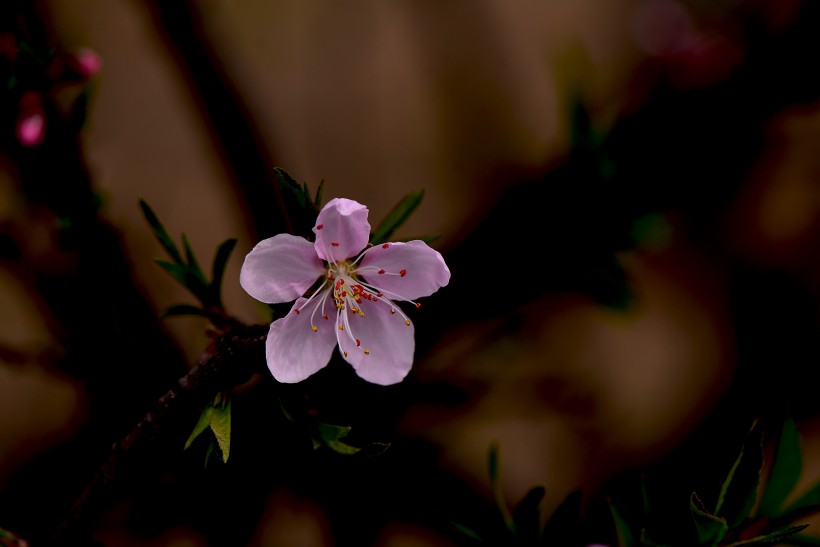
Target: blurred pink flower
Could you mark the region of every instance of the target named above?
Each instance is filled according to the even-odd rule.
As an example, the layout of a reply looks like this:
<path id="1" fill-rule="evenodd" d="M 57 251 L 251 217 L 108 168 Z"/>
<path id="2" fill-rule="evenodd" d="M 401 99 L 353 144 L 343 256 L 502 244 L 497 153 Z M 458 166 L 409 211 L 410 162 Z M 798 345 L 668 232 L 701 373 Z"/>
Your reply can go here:
<path id="1" fill-rule="evenodd" d="M 313 231 L 316 235 L 315 244 L 299 236 L 280 234 L 259 242 L 246 257 L 240 273 L 240 284 L 254 299 L 273 304 L 297 300 L 288 314 L 272 323 L 266 342 L 267 365 L 278 381 L 289 383 L 302 381 L 327 365 L 337 344 L 343 357 L 363 380 L 382 385 L 390 385 L 401 381 L 411 369 L 415 347 L 413 325 L 409 318 L 395 302 L 409 302 L 419 307 L 415 299 L 432 294 L 449 282 L 450 272 L 441 255 L 422 241 L 388 243 L 372 246 L 368 245 L 370 233 L 367 208 L 352 199 L 336 198 L 326 204 L 319 214 Z M 318 281 L 319 285 L 310 295 L 304 296 Z"/>
<path id="2" fill-rule="evenodd" d="M 29 147 L 38 145 L 44 139 L 46 121 L 41 99 L 39 95 L 33 92 L 27 92 L 22 95 L 19 104 L 19 112 L 16 124 L 16 135 L 19 142 L 24 146 Z"/>
<path id="3" fill-rule="evenodd" d="M 102 61 L 97 52 L 90 48 L 81 48 L 74 54 L 74 59 L 79 73 L 85 76 L 91 76 L 99 72 L 102 66 Z"/>

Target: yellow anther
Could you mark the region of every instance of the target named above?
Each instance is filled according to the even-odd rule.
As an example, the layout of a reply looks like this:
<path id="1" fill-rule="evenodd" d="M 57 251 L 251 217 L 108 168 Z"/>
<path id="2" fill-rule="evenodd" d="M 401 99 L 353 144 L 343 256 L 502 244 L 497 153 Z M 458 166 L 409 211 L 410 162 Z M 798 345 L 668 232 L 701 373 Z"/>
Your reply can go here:
<path id="1" fill-rule="evenodd" d="M 364 312 L 360 312 L 359 315 L 360 317 L 364 317 L 365 316 Z"/>
<path id="2" fill-rule="evenodd" d="M 342 331 L 346 330 L 344 329 L 344 325 L 339 325 L 338 329 L 341 331 Z"/>
<path id="3" fill-rule="evenodd" d="M 405 323 L 405 325 L 410 326 L 411 322 L 408 320 L 406 320 Z"/>
<path id="4" fill-rule="evenodd" d="M 318 329 L 317 326 L 314 325 L 311 327 L 313 332 L 317 332 Z"/>
<path id="5" fill-rule="evenodd" d="M 371 352 L 367 349 L 364 349 L 363 352 L 365 355 L 369 355 L 370 353 Z"/>
<path id="6" fill-rule="evenodd" d="M 347 357 L 348 355 L 348 354 L 345 350 L 343 353 L 344 357 Z"/>

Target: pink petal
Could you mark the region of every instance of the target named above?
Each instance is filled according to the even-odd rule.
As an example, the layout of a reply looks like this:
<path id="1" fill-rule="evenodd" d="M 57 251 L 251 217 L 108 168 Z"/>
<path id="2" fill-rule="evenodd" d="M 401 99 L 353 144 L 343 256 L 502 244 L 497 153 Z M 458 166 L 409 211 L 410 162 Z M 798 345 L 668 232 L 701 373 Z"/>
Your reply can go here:
<path id="1" fill-rule="evenodd" d="M 291 301 L 303 295 L 325 272 L 324 264 L 316 255 L 313 244 L 303 238 L 287 234 L 280 234 L 261 241 L 248 253 L 240 271 L 240 284 L 253 298 L 268 303 L 281 303 Z"/>
<path id="2" fill-rule="evenodd" d="M 431 248 L 425 243 L 419 240 L 403 243 L 387 243 L 369 249 L 363 258 L 358 270 L 362 277 L 371 285 L 378 288 L 390 298 L 398 299 L 398 297 L 409 300 L 431 295 L 440 288 L 447 285 L 450 279 L 450 271 L 439 252 Z"/>
<path id="3" fill-rule="evenodd" d="M 335 325 L 332 319 L 325 320 L 322 316 L 322 301 L 328 310 L 336 305 L 329 301 L 330 290 L 326 290 L 306 305 L 307 299 L 299 298 L 287 316 L 274 321 L 271 325 L 266 341 L 266 356 L 268 367 L 276 380 L 285 383 L 295 383 L 303 380 L 326 366 L 336 345 Z M 317 326 L 317 331 L 312 331 L 312 324 Z M 315 308 L 317 313 L 312 313 Z"/>
<path id="4" fill-rule="evenodd" d="M 405 325 L 405 318 L 401 313 L 390 314 L 391 306 L 389 302 L 366 302 L 362 304 L 364 318 L 345 309 L 337 321 L 337 338 L 345 360 L 351 364 L 361 378 L 369 382 L 382 385 L 391 385 L 399 382 L 405 377 L 412 367 L 415 346 L 413 325 Z M 347 317 L 347 325 L 344 330 L 338 330 L 338 325 L 344 325 L 343 317 Z M 365 354 L 365 350 L 369 350 L 369 354 Z M 358 346 L 356 340 L 361 341 Z"/>
<path id="5" fill-rule="evenodd" d="M 347 259 L 356 255 L 366 247 L 370 236 L 370 225 L 367 220 L 368 214 L 368 208 L 355 201 L 343 198 L 334 198 L 328 202 L 320 212 L 313 231 L 316 235 L 316 253 L 323 259 L 329 262 L 333 262 Z"/>

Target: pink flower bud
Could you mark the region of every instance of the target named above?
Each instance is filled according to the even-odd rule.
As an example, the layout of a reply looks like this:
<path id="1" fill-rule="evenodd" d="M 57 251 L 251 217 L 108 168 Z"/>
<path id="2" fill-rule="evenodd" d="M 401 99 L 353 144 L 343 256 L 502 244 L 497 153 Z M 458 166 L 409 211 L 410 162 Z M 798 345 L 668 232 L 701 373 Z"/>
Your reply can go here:
<path id="1" fill-rule="evenodd" d="M 91 76 L 99 72 L 102 66 L 102 61 L 97 52 L 90 48 L 80 48 L 75 54 L 75 59 L 77 68 L 80 73 L 85 76 Z"/>
<path id="2" fill-rule="evenodd" d="M 18 118 L 16 130 L 17 137 L 21 144 L 28 147 L 35 146 L 42 141 L 45 133 L 45 117 L 42 112 L 31 112 Z"/>
<path id="3" fill-rule="evenodd" d="M 31 92 L 26 92 L 21 97 L 19 105 L 19 112 L 16 125 L 16 134 L 17 138 L 22 145 L 29 147 L 38 145 L 44 139 L 46 121 L 44 112 L 42 106 L 42 99 L 37 93 Z"/>

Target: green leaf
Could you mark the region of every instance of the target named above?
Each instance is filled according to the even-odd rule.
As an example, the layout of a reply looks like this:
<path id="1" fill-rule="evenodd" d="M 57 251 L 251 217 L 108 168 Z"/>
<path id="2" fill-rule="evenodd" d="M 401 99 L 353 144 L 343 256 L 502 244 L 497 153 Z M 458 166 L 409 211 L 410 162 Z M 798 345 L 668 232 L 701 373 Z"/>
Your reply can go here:
<path id="1" fill-rule="evenodd" d="M 212 268 L 212 280 L 210 286 L 210 291 L 215 305 L 222 307 L 221 290 L 222 281 L 227 262 L 238 240 L 233 238 L 225 241 L 219 246 L 215 255 Z"/>
<path id="2" fill-rule="evenodd" d="M 181 264 L 173 263 L 163 259 L 155 259 L 155 262 L 180 283 L 187 288 L 188 286 L 188 281 L 189 277 L 188 268 L 185 264 Z"/>
<path id="3" fill-rule="evenodd" d="M 220 397 L 218 394 L 217 398 L 210 416 L 209 425 L 215 436 L 221 452 L 223 463 L 227 463 L 230 453 L 231 431 L 231 401 L 230 397 L 224 397 L 224 401 L 219 401 Z"/>
<path id="4" fill-rule="evenodd" d="M 193 430 L 189 436 L 184 446 L 185 451 L 189 448 L 195 439 L 200 436 L 203 432 L 209 428 L 210 422 L 210 415 L 213 410 L 213 408 L 210 404 L 205 406 Z"/>
<path id="5" fill-rule="evenodd" d="M 362 449 L 346 443 L 341 440 L 347 436 L 352 429 L 350 426 L 342 426 L 321 422 L 316 422 L 316 431 L 318 435 L 318 439 L 314 439 L 314 449 L 324 445 L 338 453 L 346 455 L 352 455 L 357 453 Z"/>
<path id="6" fill-rule="evenodd" d="M 322 179 L 319 184 L 316 191 L 314 201 L 314 205 L 317 209 L 321 209 L 322 205 L 322 197 L 324 186 L 324 180 Z"/>
<path id="7" fill-rule="evenodd" d="M 763 460 L 762 431 L 758 421 L 755 421 L 747 436 L 739 454 L 723 483 L 714 514 L 724 518 L 732 529 L 747 517 L 755 505 Z"/>
<path id="8" fill-rule="evenodd" d="M 410 215 L 419 205 L 424 195 L 424 190 L 418 190 L 407 194 L 388 214 L 372 234 L 369 242 L 374 245 L 386 242 L 396 229 L 407 220 Z"/>
<path id="9" fill-rule="evenodd" d="M 694 491 L 690 497 L 690 510 L 695 523 L 699 545 L 710 547 L 717 546 L 721 539 L 725 536 L 729 529 L 728 525 L 726 520 L 708 512 L 701 501 Z"/>
<path id="10" fill-rule="evenodd" d="M 488 468 L 491 485 L 495 501 L 504 522 L 509 531 L 515 533 L 515 524 L 506 503 L 499 475 L 499 469 L 498 465 L 499 461 L 499 446 L 497 442 L 493 441 L 490 446 L 488 461 Z"/>
<path id="11" fill-rule="evenodd" d="M 294 234 L 308 238 L 313 236 L 312 229 L 315 223 L 319 211 L 307 188 L 306 184 L 298 182 L 285 170 L 276 166 L 274 170 L 286 210 L 282 213 L 286 215 L 293 228 Z"/>
<path id="12" fill-rule="evenodd" d="M 545 495 L 545 488 L 542 486 L 536 486 L 529 490 L 515 508 L 512 515 L 518 537 L 530 544 L 535 544 L 541 532 L 541 511 L 539 507 Z"/>
<path id="13" fill-rule="evenodd" d="M 774 458 L 771 470 L 769 474 L 758 510 L 758 515 L 769 517 L 775 517 L 779 514 L 784 502 L 794 489 L 801 475 L 803 466 L 800 435 L 794 420 L 787 418 L 782 424 Z"/>
<path id="14" fill-rule="evenodd" d="M 172 259 L 178 264 L 182 264 L 183 260 L 177 247 L 152 209 L 143 199 L 139 199 L 139 204 L 142 210 L 143 214 L 153 231 L 158 240 Z"/>
<path id="15" fill-rule="evenodd" d="M 612 501 L 608 499 L 608 504 L 615 528 L 616 533 L 618 540 L 618 547 L 635 547 L 636 543 L 631 529 L 629 525 L 617 509 Z"/>
<path id="16" fill-rule="evenodd" d="M 187 235 L 184 232 L 181 237 L 189 271 L 201 282 L 203 286 L 207 286 L 207 282 L 192 249 Z"/>
<path id="17" fill-rule="evenodd" d="M 799 514 L 809 514 L 820 511 L 820 482 L 817 482 L 789 506 L 783 513 L 785 519 L 788 519 L 790 515 Z"/>
<path id="18" fill-rule="evenodd" d="M 464 525 L 454 521 L 449 524 L 462 534 L 473 540 L 480 542 L 484 542 L 483 538 L 476 532 L 470 528 Z"/>
<path id="19" fill-rule="evenodd" d="M 797 525 L 768 534 L 759 536 L 752 538 L 731 543 L 725 547 L 733 547 L 745 545 L 756 545 L 765 544 L 782 543 L 781 540 L 794 535 L 808 527 L 808 524 L 803 524 L 801 525 Z"/>

